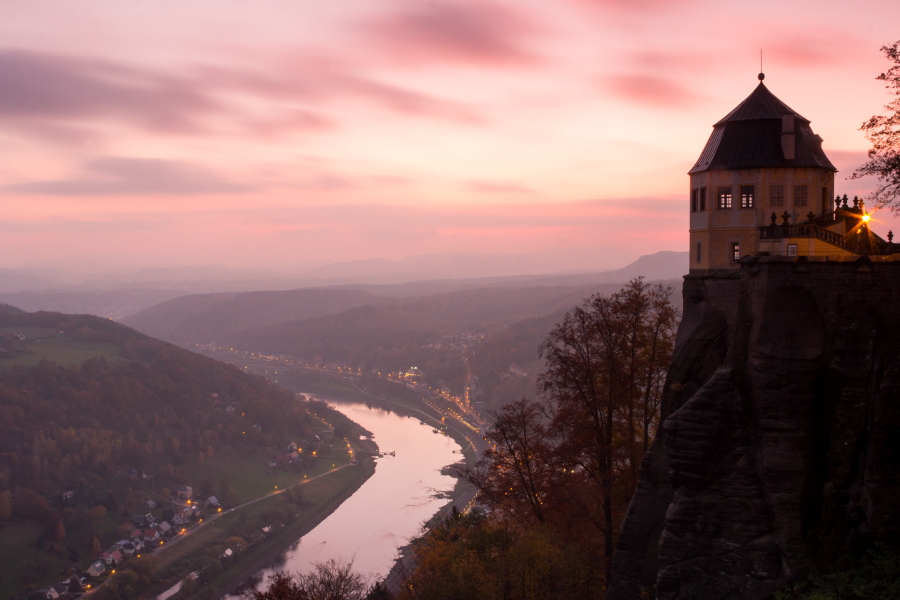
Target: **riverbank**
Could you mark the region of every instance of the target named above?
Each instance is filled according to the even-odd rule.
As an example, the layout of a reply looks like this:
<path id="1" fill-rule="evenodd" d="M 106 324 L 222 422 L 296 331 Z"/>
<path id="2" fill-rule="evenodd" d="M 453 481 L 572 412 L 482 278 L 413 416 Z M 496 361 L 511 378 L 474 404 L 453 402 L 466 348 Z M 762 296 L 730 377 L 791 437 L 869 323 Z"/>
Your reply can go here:
<path id="1" fill-rule="evenodd" d="M 263 569 L 278 563 L 279 559 L 301 538 L 327 518 L 361 487 L 375 472 L 374 459 L 363 457 L 358 464 L 338 469 L 317 479 L 298 485 L 302 499 L 297 505 L 290 502 L 290 494 L 273 495 L 245 508 L 226 515 L 208 527 L 220 530 L 207 533 L 182 550 L 180 554 L 189 555 L 193 550 L 199 554 L 211 547 L 217 546 L 257 518 L 264 516 L 270 518 L 290 505 L 298 511 L 295 519 L 279 528 L 272 528 L 268 534 L 248 547 L 244 552 L 229 558 L 226 567 L 198 578 L 186 588 L 171 596 L 169 600 L 193 599 L 210 600 L 223 597 L 233 592 L 244 582 Z M 180 573 L 142 594 L 140 598 L 150 600 L 176 585 L 186 573 Z M 364 449 L 371 451 L 374 445 L 370 441 Z M 196 563 L 202 563 L 203 556 L 197 556 Z"/>

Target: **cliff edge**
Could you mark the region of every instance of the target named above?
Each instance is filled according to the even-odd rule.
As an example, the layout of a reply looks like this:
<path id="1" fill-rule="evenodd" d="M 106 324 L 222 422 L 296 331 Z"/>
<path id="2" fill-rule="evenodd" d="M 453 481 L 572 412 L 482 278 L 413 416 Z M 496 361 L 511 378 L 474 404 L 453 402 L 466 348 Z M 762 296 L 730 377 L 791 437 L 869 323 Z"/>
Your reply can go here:
<path id="1" fill-rule="evenodd" d="M 688 275 L 684 284 L 684 315 L 666 385 L 660 431 L 642 465 L 639 485 L 622 526 L 613 565 L 609 600 L 629 600 L 654 587 L 658 600 L 764 599 L 789 582 L 802 578 L 846 554 L 859 551 L 878 541 L 895 547 L 900 539 L 900 263 L 874 263 L 867 258 L 841 263 L 748 256 L 736 273 Z"/>

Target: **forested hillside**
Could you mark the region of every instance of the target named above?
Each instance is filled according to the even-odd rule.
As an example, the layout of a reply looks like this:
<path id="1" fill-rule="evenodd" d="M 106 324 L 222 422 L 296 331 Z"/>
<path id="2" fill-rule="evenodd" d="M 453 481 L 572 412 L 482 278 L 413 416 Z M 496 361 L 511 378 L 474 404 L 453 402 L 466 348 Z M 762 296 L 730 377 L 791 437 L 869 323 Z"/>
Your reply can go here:
<path id="1" fill-rule="evenodd" d="M 233 367 L 153 339 L 114 322 L 87 315 L 74 316 L 55 313 L 28 313 L 7 309 L 0 313 L 0 341 L 6 358 L 0 358 L 0 490 L 20 491 L 29 488 L 43 495 L 74 488 L 85 489 L 100 485 L 105 477 L 120 470 L 137 469 L 157 476 L 172 471 L 171 465 L 202 454 L 212 455 L 225 447 L 232 449 L 278 447 L 300 437 L 313 435 L 308 414 L 294 396 L 261 378 L 246 375 Z M 75 365 L 61 365 L 45 358 L 32 367 L 19 364 L 37 351 L 53 356 L 53 348 L 64 341 L 67 346 L 101 343 L 106 353 Z M 33 333 L 22 342 L 16 329 Z"/>
<path id="2" fill-rule="evenodd" d="M 349 308 L 378 302 L 373 296 L 365 291 L 341 289 L 316 289 L 312 288 L 286 291 L 202 294 L 183 296 L 158 304 L 124 320 L 126 324 L 160 339 L 173 342 L 188 342 L 221 340 L 223 335 L 237 331 L 266 326 L 287 321 L 336 313 Z"/>

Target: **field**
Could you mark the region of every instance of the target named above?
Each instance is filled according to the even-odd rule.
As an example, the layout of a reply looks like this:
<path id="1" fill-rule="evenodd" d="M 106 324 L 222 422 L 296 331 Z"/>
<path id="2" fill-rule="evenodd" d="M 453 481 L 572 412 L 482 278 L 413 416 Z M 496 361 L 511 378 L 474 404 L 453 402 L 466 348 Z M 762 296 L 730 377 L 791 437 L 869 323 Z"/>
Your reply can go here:
<path id="1" fill-rule="evenodd" d="M 8 368 L 15 365 L 20 366 L 34 366 L 44 359 L 53 361 L 63 366 L 79 366 L 89 359 L 98 356 L 104 356 L 111 366 L 126 364 L 131 361 L 120 356 L 118 348 L 115 344 L 89 341 L 65 337 L 51 337 L 40 339 L 35 335 L 33 339 L 27 330 L 39 328 L 16 328 L 14 333 L 22 333 L 30 339 L 24 343 L 25 353 L 6 359 L 0 359 L 0 368 Z M 8 334 L 14 331 L 9 328 L 1 328 L 0 334 Z"/>
<path id="2" fill-rule="evenodd" d="M 311 468 L 306 468 L 302 474 L 293 471 L 288 467 L 271 468 L 266 466 L 271 459 L 271 454 L 260 453 L 256 454 L 243 454 L 224 452 L 211 459 L 207 458 L 202 462 L 195 460 L 185 466 L 195 482 L 209 481 L 218 489 L 219 482 L 224 480 L 238 493 L 239 504 L 257 498 L 277 489 L 284 489 L 329 470 L 335 466 L 341 466 L 350 462 L 349 455 L 340 443 L 335 443 L 330 453 L 320 457 Z"/>

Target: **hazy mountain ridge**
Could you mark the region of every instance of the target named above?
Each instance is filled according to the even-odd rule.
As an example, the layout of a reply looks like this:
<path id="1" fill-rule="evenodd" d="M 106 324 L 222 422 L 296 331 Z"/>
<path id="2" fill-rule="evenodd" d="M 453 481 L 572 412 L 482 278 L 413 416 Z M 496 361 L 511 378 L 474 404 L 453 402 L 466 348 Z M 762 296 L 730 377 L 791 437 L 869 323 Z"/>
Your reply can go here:
<path id="1" fill-rule="evenodd" d="M 318 317 L 369 304 L 380 306 L 407 302 L 410 322 L 397 324 L 407 331 L 418 318 L 414 302 L 434 304 L 431 319 L 450 319 L 455 327 L 472 328 L 482 322 L 505 322 L 540 316 L 577 303 L 602 285 L 623 283 L 639 275 L 651 280 L 671 279 L 687 273 L 687 252 L 662 252 L 643 257 L 622 269 L 599 273 L 480 279 L 422 281 L 382 286 L 364 285 L 279 291 L 190 295 L 172 299 L 125 318 L 123 322 L 149 334 L 169 341 L 203 343 L 211 341 L 238 340 L 231 335 L 246 330 L 240 339 L 248 342 L 259 337 L 252 330 L 281 323 L 299 322 L 312 317 Z M 433 324 L 424 328 L 434 333 Z"/>
<path id="2" fill-rule="evenodd" d="M 123 320 L 126 324 L 156 337 L 174 342 L 206 342 L 220 340 L 237 331 L 267 326 L 283 322 L 329 314 L 378 301 L 366 291 L 334 289 L 326 290 L 313 288 L 285 291 L 228 293 L 182 296 L 159 304 Z"/>
<path id="3" fill-rule="evenodd" d="M 358 289 L 367 288 L 376 295 L 418 295 L 489 285 L 560 278 L 572 285 L 597 280 L 592 274 L 599 275 L 625 262 L 633 256 L 617 248 L 568 248 L 522 254 L 453 253 L 418 255 L 395 261 L 380 259 L 299 265 L 291 271 L 239 268 L 217 265 L 159 267 L 99 274 L 84 273 L 74 269 L 0 269 L 0 300 L 32 311 L 50 310 L 79 314 L 87 313 L 120 319 L 169 299 L 185 295 L 341 286 Z"/>

